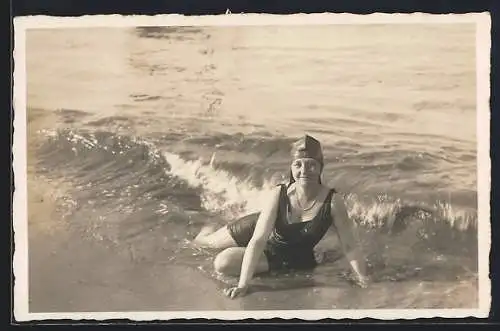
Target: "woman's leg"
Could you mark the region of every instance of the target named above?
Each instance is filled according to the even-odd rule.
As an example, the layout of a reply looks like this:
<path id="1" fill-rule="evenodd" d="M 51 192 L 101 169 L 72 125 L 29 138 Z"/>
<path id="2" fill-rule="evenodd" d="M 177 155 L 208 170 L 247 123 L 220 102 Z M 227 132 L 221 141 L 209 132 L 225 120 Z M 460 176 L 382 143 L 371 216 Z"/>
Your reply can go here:
<path id="1" fill-rule="evenodd" d="M 242 263 L 244 254 L 246 248 L 242 247 L 232 247 L 226 249 L 217 255 L 214 261 L 214 269 L 219 273 L 230 276 L 239 276 L 241 271 Z M 265 254 L 263 252 L 258 261 L 255 272 L 256 274 L 265 272 L 269 271 L 269 265 Z"/>
<path id="2" fill-rule="evenodd" d="M 245 216 L 217 230 L 214 226 L 205 226 L 194 240 L 194 243 L 198 244 L 199 246 L 220 249 L 232 247 L 246 247 L 253 234 L 259 215 L 258 213 L 254 213 Z"/>
<path id="3" fill-rule="evenodd" d="M 217 230 L 212 226 L 205 226 L 200 232 L 193 241 L 197 245 L 201 247 L 221 249 L 238 246 L 228 229 L 226 225 L 222 227 Z"/>

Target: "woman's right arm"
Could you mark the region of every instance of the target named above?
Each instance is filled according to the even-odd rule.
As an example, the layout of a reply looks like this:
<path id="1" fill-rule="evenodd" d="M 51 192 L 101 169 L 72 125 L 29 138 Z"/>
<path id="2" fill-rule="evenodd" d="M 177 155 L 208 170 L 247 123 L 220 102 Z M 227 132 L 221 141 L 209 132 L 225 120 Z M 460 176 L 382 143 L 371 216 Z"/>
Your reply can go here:
<path id="1" fill-rule="evenodd" d="M 270 198 L 262 210 L 257 221 L 253 235 L 248 244 L 244 254 L 238 286 L 241 289 L 246 289 L 253 276 L 258 261 L 266 245 L 267 241 L 274 226 L 278 210 L 281 187 L 278 187 L 271 192 Z"/>

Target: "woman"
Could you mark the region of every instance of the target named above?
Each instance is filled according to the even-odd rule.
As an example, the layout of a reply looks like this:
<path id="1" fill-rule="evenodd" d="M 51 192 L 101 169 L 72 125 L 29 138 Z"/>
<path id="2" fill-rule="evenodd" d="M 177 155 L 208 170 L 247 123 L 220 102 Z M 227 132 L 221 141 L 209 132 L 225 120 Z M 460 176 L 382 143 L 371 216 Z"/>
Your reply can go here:
<path id="1" fill-rule="evenodd" d="M 217 272 L 229 275 L 240 276 L 238 285 L 225 290 L 225 294 L 231 298 L 244 295 L 254 274 L 283 269 L 312 269 L 318 264 L 313 249 L 330 228 L 334 228 L 340 240 L 344 252 L 357 278 L 358 285 L 367 287 L 368 279 L 365 273 L 365 266 L 356 242 L 343 199 L 333 190 L 321 184 L 321 176 L 324 165 L 321 145 L 315 138 L 306 135 L 292 145 L 292 162 L 290 172 L 290 184 L 280 185 L 273 190 L 269 200 L 260 213 L 248 215 L 214 232 L 204 228 L 193 242 L 201 246 L 224 249 L 214 260 L 214 267 Z"/>

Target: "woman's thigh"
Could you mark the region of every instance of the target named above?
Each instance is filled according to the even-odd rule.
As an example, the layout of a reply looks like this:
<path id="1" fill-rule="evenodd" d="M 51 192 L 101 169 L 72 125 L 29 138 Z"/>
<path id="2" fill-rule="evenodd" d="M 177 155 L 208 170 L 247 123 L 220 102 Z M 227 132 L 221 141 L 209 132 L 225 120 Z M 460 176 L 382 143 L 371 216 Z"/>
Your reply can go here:
<path id="1" fill-rule="evenodd" d="M 238 245 L 233 238 L 226 225 L 222 227 L 214 232 L 201 236 L 200 236 L 195 240 L 198 245 L 217 249 L 221 249 L 238 246 Z"/>
<path id="2" fill-rule="evenodd" d="M 242 263 L 246 247 L 231 247 L 226 249 L 217 255 L 214 261 L 214 267 L 217 272 L 227 275 L 234 276 L 239 276 L 241 271 Z M 255 274 L 262 273 L 269 271 L 269 266 L 266 255 L 262 252 L 256 267 Z"/>

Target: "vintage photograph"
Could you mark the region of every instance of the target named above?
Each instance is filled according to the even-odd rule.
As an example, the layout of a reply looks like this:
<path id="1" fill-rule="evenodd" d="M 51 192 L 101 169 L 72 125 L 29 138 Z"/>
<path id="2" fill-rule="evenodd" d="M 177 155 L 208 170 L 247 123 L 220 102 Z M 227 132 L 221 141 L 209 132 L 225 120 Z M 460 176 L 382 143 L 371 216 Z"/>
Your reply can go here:
<path id="1" fill-rule="evenodd" d="M 487 316 L 490 300 L 488 272 L 489 239 L 489 15 L 432 16 L 396 15 L 377 16 L 301 15 L 294 17 L 231 14 L 218 17 L 91 17 L 71 18 L 28 17 L 15 21 L 15 127 L 14 158 L 15 302 L 18 319 L 78 318 L 94 319 L 244 318 L 291 317 L 307 319 L 354 317 L 391 318 Z"/>

